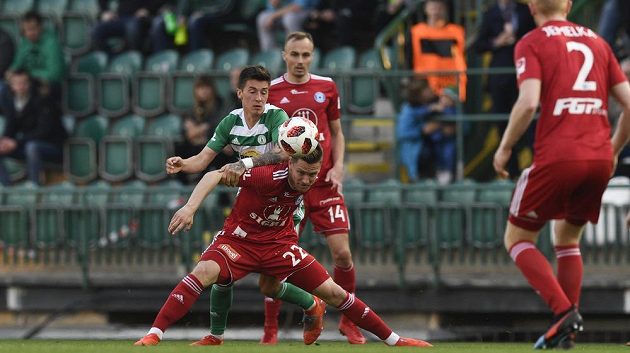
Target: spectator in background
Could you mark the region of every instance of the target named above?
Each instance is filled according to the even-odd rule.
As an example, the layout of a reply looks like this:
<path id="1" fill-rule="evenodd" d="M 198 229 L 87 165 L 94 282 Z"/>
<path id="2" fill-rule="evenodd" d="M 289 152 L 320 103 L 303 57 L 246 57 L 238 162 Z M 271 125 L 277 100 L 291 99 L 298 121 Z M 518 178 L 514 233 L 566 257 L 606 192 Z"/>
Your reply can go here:
<path id="1" fill-rule="evenodd" d="M 99 0 L 99 4 L 101 11 L 100 22 L 94 26 L 92 35 L 94 48 L 105 52 L 111 55 L 115 51 L 108 42 L 110 38 L 121 38 L 125 40 L 126 49 L 147 52 L 146 45 L 147 41 L 145 40 L 152 17 L 166 1 L 162 0 L 127 0 L 117 2 L 117 8 L 112 8 L 112 2 L 107 0 Z"/>
<path id="2" fill-rule="evenodd" d="M 223 116 L 227 115 L 231 110 L 238 109 L 242 107 L 241 101 L 238 97 L 237 93 L 240 73 L 242 69 L 240 68 L 234 68 L 229 72 L 230 84 L 230 92 L 225 103 L 225 107 Z"/>
<path id="3" fill-rule="evenodd" d="M 196 79 L 193 88 L 194 105 L 191 114 L 186 115 L 184 119 L 184 138 L 182 142 L 177 144 L 175 154 L 183 158 L 188 158 L 193 156 L 203 149 L 208 141 L 212 136 L 217 125 L 223 117 L 222 100 L 218 95 L 212 78 L 208 76 L 201 76 Z M 225 164 L 236 160 L 224 152 L 218 155 L 207 168 L 208 171 L 218 169 Z M 187 177 L 191 174 L 179 173 L 178 177 L 183 183 L 187 184 L 191 181 Z M 199 178 L 200 174 L 194 174 Z"/>
<path id="4" fill-rule="evenodd" d="M 257 31 L 259 40 L 260 50 L 265 51 L 278 48 L 278 44 L 275 39 L 274 29 L 281 27 L 288 33 L 303 30 L 303 25 L 311 10 L 316 9 L 320 0 L 290 0 L 286 1 L 276 0 L 267 0 L 267 9 L 259 14 L 257 18 Z"/>
<path id="5" fill-rule="evenodd" d="M 42 18 L 36 11 L 29 11 L 22 16 L 21 23 L 22 37 L 18 43 L 17 50 L 10 67 L 5 73 L 5 77 L 8 81 L 15 70 L 19 68 L 26 71 L 33 80 L 35 85 L 40 91 L 42 95 L 46 96 L 50 95 L 54 103 L 59 103 L 61 98 L 61 82 L 64 76 L 65 66 L 62 48 L 57 38 L 56 34 L 49 30 L 44 30 L 42 26 Z M 5 94 L 7 90 L 5 86 L 0 94 Z"/>
<path id="6" fill-rule="evenodd" d="M 221 27 L 226 24 L 240 22 L 240 18 L 239 7 L 235 5 L 237 1 L 188 0 L 179 0 L 177 6 L 178 26 L 188 26 L 188 48 L 192 51 L 209 47 L 210 42 L 212 42 L 210 46 L 214 47 L 223 40 L 226 40 L 222 36 Z"/>
<path id="7" fill-rule="evenodd" d="M 630 55 L 630 3 L 626 0 L 606 0 L 601 11 L 598 32 L 601 36 L 613 49 L 617 57 L 621 57 Z"/>
<path id="8" fill-rule="evenodd" d="M 514 68 L 514 62 L 513 56 L 516 42 L 528 32 L 535 28 L 535 24 L 527 6 L 514 0 L 498 0 L 496 4 L 488 9 L 483 15 L 482 23 L 477 36 L 476 45 L 477 50 L 482 53 L 491 53 L 492 57 L 489 66 L 491 68 Z M 492 100 L 492 114 L 504 114 L 509 113 L 518 95 L 518 88 L 515 74 L 490 74 L 488 78 L 487 87 Z M 508 168 L 511 175 L 516 176 L 520 174 L 518 166 L 518 154 L 515 153 L 511 158 Z M 529 148 L 532 129 L 521 143 L 518 149 Z M 507 125 L 507 120 L 499 123 L 498 127 L 502 135 Z"/>
<path id="9" fill-rule="evenodd" d="M 465 43 L 464 38 L 464 30 L 462 26 L 448 22 L 448 7 L 445 0 L 426 0 L 424 9 L 426 16 L 426 22 L 418 23 L 411 28 L 413 69 L 416 73 L 425 73 L 435 71 L 458 71 L 462 74 L 428 74 L 427 79 L 432 89 L 439 94 L 445 88 L 449 86 L 458 86 L 458 96 L 464 102 L 466 95 L 466 64 L 464 54 Z"/>
<path id="10" fill-rule="evenodd" d="M 415 182 L 419 180 L 419 165 L 423 147 L 424 131 L 425 124 L 429 119 L 437 110 L 436 95 L 429 86 L 426 79 L 412 79 L 407 88 L 407 102 L 402 105 L 400 113 L 398 116 L 396 127 L 396 138 L 400 155 L 401 163 L 405 166 L 410 182 Z"/>
<path id="11" fill-rule="evenodd" d="M 453 122 L 442 121 L 435 119 L 430 119 L 424 124 L 423 129 L 425 144 L 426 158 L 421 158 L 420 166 L 421 170 L 426 169 L 423 162 L 435 163 L 436 172 L 435 176 L 440 184 L 447 184 L 451 182 L 455 173 L 456 161 L 456 142 L 455 138 L 456 126 Z M 456 106 L 459 99 L 456 86 L 444 88 L 439 96 L 437 103 L 431 106 L 431 110 L 435 113 L 435 117 L 452 115 L 456 115 Z"/>
<path id="12" fill-rule="evenodd" d="M 0 74 L 4 77 L 5 73 L 9 68 L 13 59 L 15 52 L 15 46 L 12 36 L 4 30 L 0 28 L 0 51 L 3 55 L 0 55 Z"/>
<path id="13" fill-rule="evenodd" d="M 21 159 L 26 161 L 27 166 L 28 180 L 40 185 L 40 174 L 43 162 L 62 163 L 63 145 L 67 135 L 61 121 L 61 112 L 56 104 L 50 104 L 50 97 L 42 96 L 36 88 L 31 83 L 29 74 L 25 71 L 16 69 L 9 78 L 10 90 L 6 90 L 0 98 L 5 108 L 3 112 L 7 120 L 4 133 L 0 138 L 0 183 L 6 186 L 10 184 L 10 177 L 4 163 L 5 157 Z"/>
<path id="14" fill-rule="evenodd" d="M 320 49 L 325 52 L 337 46 L 351 46 L 360 51 L 373 47 L 374 43 L 376 18 L 376 11 L 378 7 L 378 0 L 322 0 L 317 7 L 309 12 L 309 15 L 304 25 L 306 31 L 312 34 L 318 44 Z"/>

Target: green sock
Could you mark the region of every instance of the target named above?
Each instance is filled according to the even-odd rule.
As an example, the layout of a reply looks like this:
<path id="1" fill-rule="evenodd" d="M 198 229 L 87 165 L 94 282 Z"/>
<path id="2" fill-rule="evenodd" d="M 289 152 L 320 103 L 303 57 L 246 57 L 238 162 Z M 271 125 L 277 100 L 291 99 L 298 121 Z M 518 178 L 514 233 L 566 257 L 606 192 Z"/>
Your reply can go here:
<path id="1" fill-rule="evenodd" d="M 211 335 L 223 335 L 227 324 L 228 314 L 232 304 L 233 294 L 233 287 L 231 286 L 226 287 L 214 284 L 211 289 L 211 308 L 210 312 L 211 322 Z"/>
<path id="2" fill-rule="evenodd" d="M 280 299 L 286 302 L 292 303 L 297 305 L 306 310 L 312 307 L 314 303 L 313 295 L 289 283 L 284 282 L 279 292 L 274 299 Z"/>

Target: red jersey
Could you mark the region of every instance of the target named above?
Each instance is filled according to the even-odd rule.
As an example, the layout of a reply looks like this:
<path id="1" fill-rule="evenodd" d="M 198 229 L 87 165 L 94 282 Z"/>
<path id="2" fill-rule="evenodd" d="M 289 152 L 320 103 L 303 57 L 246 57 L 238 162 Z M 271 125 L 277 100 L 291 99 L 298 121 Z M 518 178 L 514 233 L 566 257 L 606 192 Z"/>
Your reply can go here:
<path id="1" fill-rule="evenodd" d="M 329 121 L 340 119 L 340 100 L 336 85 L 331 78 L 310 74 L 310 78 L 307 82 L 299 84 L 289 83 L 283 75 L 271 81 L 268 102 L 284 110 L 290 117 L 301 116 L 309 119 L 315 123 L 319 132 L 319 140 L 324 152 L 322 166 L 316 182 L 314 186 L 318 186 L 331 183 L 325 183 L 325 177 L 327 173 L 333 166 L 331 140 Z"/>
<path id="2" fill-rule="evenodd" d="M 303 194 L 292 189 L 288 182 L 288 162 L 279 164 L 257 167 L 247 171 L 242 175 L 239 181 L 240 189 L 231 213 L 225 220 L 221 235 L 237 238 L 254 243 L 266 243 L 270 242 L 292 244 L 297 243 L 297 234 L 294 228 L 293 219 L 293 212 L 303 200 Z"/>
<path id="3" fill-rule="evenodd" d="M 567 21 L 550 21 L 530 32 L 517 43 L 515 51 L 515 63 L 519 85 L 527 79 L 541 79 L 541 104 L 540 117 L 536 127 L 534 163 L 539 165 L 558 161 L 581 160 L 612 160 L 612 147 L 610 141 L 610 128 L 607 115 L 609 88 L 626 80 L 608 44 L 590 29 Z"/>

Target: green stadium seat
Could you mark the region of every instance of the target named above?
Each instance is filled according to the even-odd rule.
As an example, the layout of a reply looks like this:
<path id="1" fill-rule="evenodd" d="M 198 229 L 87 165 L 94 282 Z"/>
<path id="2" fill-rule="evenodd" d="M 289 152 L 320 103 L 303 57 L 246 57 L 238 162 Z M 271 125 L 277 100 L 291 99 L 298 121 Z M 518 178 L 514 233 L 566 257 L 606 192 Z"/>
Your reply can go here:
<path id="1" fill-rule="evenodd" d="M 68 7 L 67 6 L 68 12 L 80 14 L 85 15 L 92 19 L 96 19 L 100 11 L 99 4 L 99 0 L 69 0 Z"/>
<path id="2" fill-rule="evenodd" d="M 149 72 L 162 73 L 166 74 L 175 71 L 178 66 L 179 57 L 178 53 L 174 50 L 165 50 L 153 54 L 148 57 L 145 62 L 144 70 Z"/>
<path id="3" fill-rule="evenodd" d="M 34 210 L 35 215 L 34 219 L 35 223 L 34 232 L 34 244 L 37 249 L 51 249 L 65 247 L 66 235 L 66 226 L 71 226 L 65 222 L 65 213 L 66 209 L 75 204 L 77 191 L 73 184 L 67 182 L 63 182 L 46 188 L 42 193 L 41 200 Z M 43 253 L 43 260 L 45 263 L 51 260 L 48 253 Z"/>
<path id="4" fill-rule="evenodd" d="M 374 75 L 375 72 L 381 70 L 381 63 L 378 51 L 375 49 L 370 49 L 360 55 L 359 60 L 357 75 L 352 77 L 351 92 L 349 106 L 349 110 L 354 113 L 363 114 L 372 113 L 374 110 L 374 104 L 378 95 L 378 80 Z"/>
<path id="5" fill-rule="evenodd" d="M 342 72 L 352 70 L 355 66 L 356 56 L 356 52 L 354 48 L 347 46 L 343 46 L 330 51 L 325 55 L 323 63 L 321 68 L 324 70 L 328 70 L 334 72 Z"/>
<path id="6" fill-rule="evenodd" d="M 193 93 L 192 95 L 195 78 L 194 74 L 188 73 L 176 73 L 171 76 L 170 92 L 168 93 L 169 101 L 168 108 L 170 112 L 180 114 L 189 113 L 192 109 L 194 104 Z"/>
<path id="7" fill-rule="evenodd" d="M 133 153 L 133 140 L 143 134 L 145 121 L 145 118 L 135 115 L 129 115 L 119 119 L 113 126 L 109 136 L 104 137 L 100 142 L 99 155 L 99 175 L 104 179 L 108 181 L 115 182 L 122 181 L 130 177 L 133 173 L 134 154 Z"/>
<path id="8" fill-rule="evenodd" d="M 165 160 L 173 154 L 173 140 L 181 136 L 182 122 L 179 116 L 167 114 L 156 118 L 151 122 L 147 130 L 147 135 L 138 138 L 136 143 L 137 159 L 135 165 L 135 172 L 137 177 L 142 180 L 149 182 L 154 182 L 162 179 L 166 177 L 164 165 Z"/>
<path id="9" fill-rule="evenodd" d="M 172 114 L 166 114 L 161 116 L 154 118 L 150 123 L 147 129 L 147 135 L 152 136 L 160 137 L 177 140 L 181 138 L 182 124 L 182 119 L 180 116 Z"/>
<path id="10" fill-rule="evenodd" d="M 104 73 L 98 78 L 97 83 L 98 113 L 104 116 L 111 117 L 117 117 L 125 114 L 129 111 L 130 105 L 130 96 L 129 77 L 122 74 L 118 74 Z"/>
<path id="11" fill-rule="evenodd" d="M 347 206 L 352 205 L 359 205 L 364 202 L 365 186 L 362 180 L 357 178 L 349 178 L 344 180 L 343 187 L 343 191 L 344 201 Z"/>
<path id="12" fill-rule="evenodd" d="M 142 66 L 142 53 L 135 51 L 128 51 L 120 54 L 113 58 L 109 64 L 106 72 L 120 74 L 131 75 L 140 70 Z"/>
<path id="13" fill-rule="evenodd" d="M 19 41 L 20 33 L 19 25 L 17 17 L 14 15 L 7 15 L 3 13 L 0 16 L 0 27 L 10 35 L 13 40 L 14 44 Z"/>
<path id="14" fill-rule="evenodd" d="M 90 75 L 83 73 L 73 73 L 64 80 L 62 88 L 63 92 L 63 108 L 65 113 L 77 117 L 83 117 L 91 114 L 94 110 L 94 95 L 95 97 L 94 80 Z"/>
<path id="15" fill-rule="evenodd" d="M 72 72 L 85 73 L 92 75 L 95 78 L 102 73 L 106 71 L 108 63 L 107 55 L 103 52 L 99 51 L 92 51 L 78 58 L 75 63 L 72 67 Z"/>
<path id="16" fill-rule="evenodd" d="M 241 68 L 247 65 L 249 61 L 249 54 L 247 50 L 242 48 L 237 48 L 225 52 L 218 56 L 215 62 L 215 70 L 224 72 L 224 75 L 217 75 L 214 77 L 215 81 L 215 85 L 218 94 L 222 97 L 224 101 L 228 101 L 231 93 L 229 73 L 232 69 Z"/>
<path id="17" fill-rule="evenodd" d="M 476 198 L 476 183 L 470 179 L 466 179 L 451 184 L 442 191 L 441 199 L 436 208 L 436 236 L 440 248 L 451 250 L 459 248 L 464 244 L 468 235 L 467 224 L 470 222 L 469 217 L 469 211 Z"/>
<path id="18" fill-rule="evenodd" d="M 254 55 L 250 62 L 253 65 L 261 65 L 265 67 L 270 72 L 272 77 L 275 77 L 282 70 L 284 62 L 280 51 L 276 49 L 260 52 Z"/>
<path id="19" fill-rule="evenodd" d="M 165 108 L 166 82 L 166 77 L 159 73 L 143 72 L 135 75 L 133 82 L 133 112 L 140 115 L 149 116 L 155 116 L 163 112 Z"/>
<path id="20" fill-rule="evenodd" d="M 35 0 L 3 0 L 0 4 L 0 13 L 4 14 L 21 15 L 30 10 L 34 8 Z"/>
<path id="21" fill-rule="evenodd" d="M 474 203 L 471 208 L 471 228 L 470 241 L 473 246 L 477 248 L 488 249 L 494 249 L 502 246 L 505 226 L 509 213 L 509 206 L 512 193 L 514 186 L 513 182 L 505 180 L 499 180 L 484 184 L 486 185 L 479 191 L 478 198 L 478 202 Z"/>
<path id="22" fill-rule="evenodd" d="M 164 75 L 173 71 L 177 68 L 179 57 L 177 52 L 173 50 L 166 50 L 153 54 L 146 59 L 144 71 L 136 74 L 133 81 L 133 109 L 134 113 L 147 116 L 154 116 L 163 112 L 165 108 L 166 82 L 166 78 Z"/>
<path id="23" fill-rule="evenodd" d="M 208 71 L 212 69 L 214 60 L 214 52 L 209 49 L 201 49 L 188 53 L 180 62 L 179 69 L 184 72 L 191 73 L 200 73 Z"/>
<path id="24" fill-rule="evenodd" d="M 356 58 L 356 52 L 354 48 L 348 46 L 344 46 L 331 50 L 324 56 L 321 70 L 323 74 L 331 77 L 336 83 L 340 98 L 342 107 L 347 107 L 346 101 L 347 99 L 346 88 L 348 85 L 344 76 L 339 76 L 339 73 L 347 72 L 354 69 Z"/>
<path id="25" fill-rule="evenodd" d="M 41 15 L 45 17 L 49 17 L 59 19 L 66 9 L 68 0 L 36 0 L 36 9 Z"/>
<path id="26" fill-rule="evenodd" d="M 72 137 L 65 143 L 64 162 L 64 171 L 71 181 L 78 183 L 84 183 L 93 180 L 97 175 L 97 147 L 107 131 L 108 125 L 108 120 L 101 116 L 96 115 L 83 119 L 78 125 Z"/>
<path id="27" fill-rule="evenodd" d="M 79 55 L 86 52 L 90 49 L 91 41 L 90 35 L 93 24 L 91 19 L 87 15 L 65 13 L 62 18 L 61 41 L 65 49 L 73 55 Z"/>

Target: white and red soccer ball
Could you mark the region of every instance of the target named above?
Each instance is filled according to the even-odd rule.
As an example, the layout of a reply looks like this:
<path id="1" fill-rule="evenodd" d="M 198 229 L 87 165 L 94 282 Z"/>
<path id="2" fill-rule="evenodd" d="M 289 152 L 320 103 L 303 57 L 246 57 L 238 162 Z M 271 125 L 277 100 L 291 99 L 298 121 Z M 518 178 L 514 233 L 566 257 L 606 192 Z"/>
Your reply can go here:
<path id="1" fill-rule="evenodd" d="M 317 140 L 318 132 L 317 126 L 310 120 L 299 116 L 295 116 L 283 123 L 279 128 L 279 135 L 278 140 L 280 147 L 290 155 L 293 156 L 302 156 L 307 155 L 317 148 L 318 142 Z"/>

